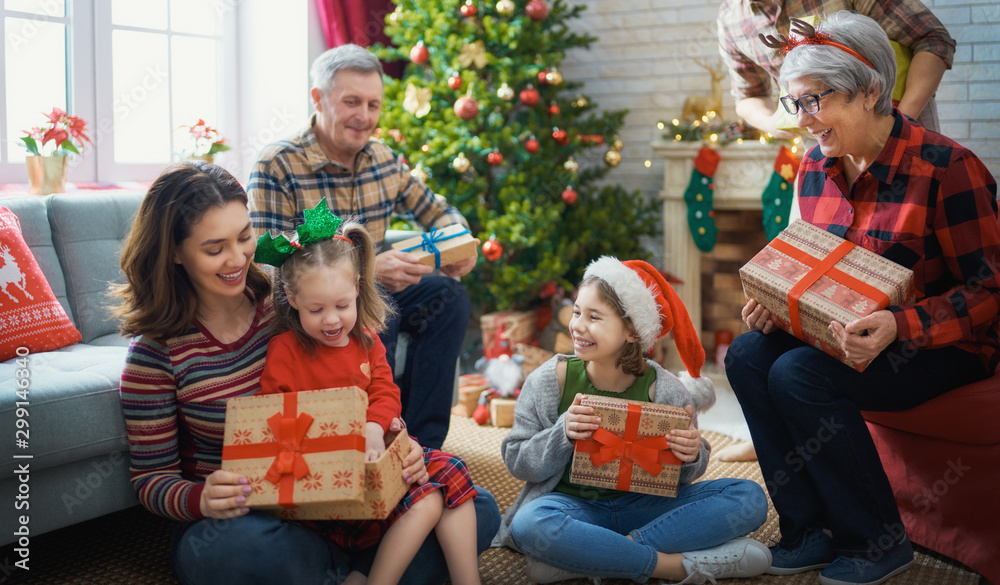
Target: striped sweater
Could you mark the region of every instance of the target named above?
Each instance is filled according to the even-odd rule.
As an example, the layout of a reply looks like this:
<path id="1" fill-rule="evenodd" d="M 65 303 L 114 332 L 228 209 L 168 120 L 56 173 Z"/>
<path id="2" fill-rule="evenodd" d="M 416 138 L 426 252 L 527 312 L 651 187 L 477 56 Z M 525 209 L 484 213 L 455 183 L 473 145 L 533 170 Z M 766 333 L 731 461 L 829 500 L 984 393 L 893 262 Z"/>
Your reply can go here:
<path id="1" fill-rule="evenodd" d="M 141 336 L 134 339 L 129 348 L 121 382 L 121 397 L 130 445 L 132 484 L 141 503 L 152 512 L 171 518 L 188 521 L 202 518 L 200 500 L 205 478 L 220 467 L 227 398 L 252 395 L 258 390 L 266 355 L 274 307 L 269 298 L 259 302 L 252 324 L 246 334 L 234 343 L 224 345 L 197 323 L 185 335 L 163 340 Z"/>

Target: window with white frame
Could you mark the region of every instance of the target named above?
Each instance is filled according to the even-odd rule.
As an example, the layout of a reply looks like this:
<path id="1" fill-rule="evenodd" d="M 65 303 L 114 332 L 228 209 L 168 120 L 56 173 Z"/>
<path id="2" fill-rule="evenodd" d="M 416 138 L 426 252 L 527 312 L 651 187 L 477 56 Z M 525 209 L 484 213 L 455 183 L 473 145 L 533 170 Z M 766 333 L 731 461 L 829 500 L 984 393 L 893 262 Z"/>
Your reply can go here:
<path id="1" fill-rule="evenodd" d="M 71 157 L 69 180 L 103 182 L 152 179 L 189 146 L 187 127 L 202 120 L 233 141 L 237 138 L 235 1 L 167 0 L 2 0 L 3 66 L 0 112 L 0 182 L 25 183 L 23 132 L 46 121 L 43 114 L 56 106 L 89 122 L 86 130 L 94 144 L 87 146 L 82 157 Z"/>

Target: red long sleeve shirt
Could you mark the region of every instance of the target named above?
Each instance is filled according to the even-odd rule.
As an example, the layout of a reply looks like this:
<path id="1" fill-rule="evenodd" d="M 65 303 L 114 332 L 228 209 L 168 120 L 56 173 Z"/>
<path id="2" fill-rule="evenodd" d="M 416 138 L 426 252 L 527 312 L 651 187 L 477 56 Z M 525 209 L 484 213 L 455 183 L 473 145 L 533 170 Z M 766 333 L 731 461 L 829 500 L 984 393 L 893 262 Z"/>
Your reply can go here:
<path id="1" fill-rule="evenodd" d="M 392 373 L 385 356 L 386 350 L 378 337 L 373 335 L 373 345 L 367 353 L 360 342 L 352 337 L 345 347 L 329 347 L 318 344 L 316 357 L 311 356 L 300 344 L 291 330 L 273 337 L 270 342 L 261 379 L 261 394 L 315 390 L 330 388 L 356 386 L 368 394 L 367 422 L 376 422 L 387 432 L 392 419 L 401 415 L 400 391 L 393 381 Z"/>

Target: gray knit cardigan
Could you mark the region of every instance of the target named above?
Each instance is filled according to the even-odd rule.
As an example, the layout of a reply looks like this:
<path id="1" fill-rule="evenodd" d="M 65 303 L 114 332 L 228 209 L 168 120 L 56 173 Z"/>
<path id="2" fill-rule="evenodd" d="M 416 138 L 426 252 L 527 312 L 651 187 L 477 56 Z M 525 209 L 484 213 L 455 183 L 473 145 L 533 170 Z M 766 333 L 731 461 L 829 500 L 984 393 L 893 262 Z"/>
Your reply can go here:
<path id="1" fill-rule="evenodd" d="M 501 443 L 502 457 L 511 475 L 526 482 L 516 501 L 504 514 L 498 533 L 491 546 L 514 546 L 510 538 L 510 524 L 517 511 L 526 503 L 554 490 L 573 454 L 574 443 L 566 437 L 564 415 L 558 414 L 560 395 L 556 371 L 556 362 L 571 359 L 571 355 L 557 355 L 532 372 L 524 383 L 516 405 L 513 428 Z M 655 402 L 683 407 L 693 403 L 696 411 L 705 409 L 714 402 L 714 393 L 711 401 L 694 404 L 687 388 L 678 378 L 654 362 L 646 361 L 656 372 Z M 700 455 L 695 461 L 682 464 L 679 483 L 689 483 L 701 476 L 707 468 L 710 446 L 703 437 Z M 697 413 L 694 421 L 697 426 Z"/>

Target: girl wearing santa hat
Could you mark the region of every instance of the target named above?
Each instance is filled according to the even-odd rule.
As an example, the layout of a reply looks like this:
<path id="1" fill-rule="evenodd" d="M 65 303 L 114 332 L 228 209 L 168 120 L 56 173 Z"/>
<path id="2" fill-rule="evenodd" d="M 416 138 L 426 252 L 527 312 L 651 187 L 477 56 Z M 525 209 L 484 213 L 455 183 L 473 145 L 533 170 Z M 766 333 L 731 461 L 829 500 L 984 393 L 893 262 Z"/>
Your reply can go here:
<path id="1" fill-rule="evenodd" d="M 653 577 L 697 584 L 724 578 L 756 576 L 768 568 L 771 560 L 766 545 L 742 536 L 762 526 L 768 506 L 762 489 L 753 482 L 733 478 L 691 483 L 706 471 L 710 447 L 697 430 L 695 411 L 702 411 L 714 404 L 714 385 L 699 373 L 706 357 L 685 308 L 658 270 L 644 262 L 603 257 L 590 264 L 579 287 L 570 326 L 576 356 L 556 355 L 527 378 L 516 406 L 514 427 L 502 444 L 502 456 L 512 476 L 527 482 L 513 506 L 507 511 L 494 545 L 508 545 L 526 554 L 528 577 L 538 584 L 577 578 L 624 578 L 643 583 Z M 688 429 L 671 431 L 666 437 L 672 453 L 682 462 L 676 498 L 576 485 L 568 481 L 575 440 L 589 440 L 601 422 L 594 409 L 579 403 L 585 394 L 668 404 L 685 408 L 692 420 Z M 687 371 L 678 378 L 644 357 L 657 339 L 671 330 Z"/>

